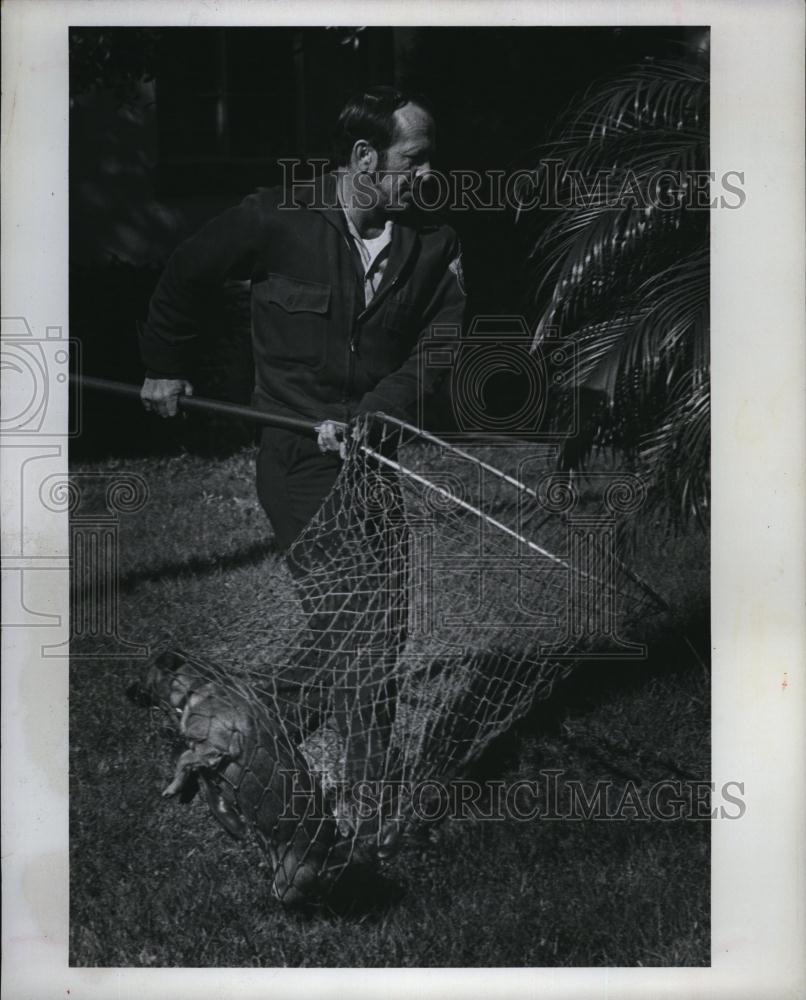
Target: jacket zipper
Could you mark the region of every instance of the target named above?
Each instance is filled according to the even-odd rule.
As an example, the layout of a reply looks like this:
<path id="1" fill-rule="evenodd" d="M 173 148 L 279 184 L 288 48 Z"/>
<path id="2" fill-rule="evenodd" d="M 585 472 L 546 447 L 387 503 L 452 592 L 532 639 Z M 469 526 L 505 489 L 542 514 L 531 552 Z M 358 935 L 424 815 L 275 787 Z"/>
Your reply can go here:
<path id="1" fill-rule="evenodd" d="M 358 353 L 358 345 L 360 332 L 360 328 L 355 324 L 360 324 L 363 318 L 369 310 L 372 303 L 371 301 L 355 318 L 349 344 L 351 362 Z M 384 290 L 384 294 L 389 294 L 398 285 L 400 278 L 399 272 Z"/>
<path id="2" fill-rule="evenodd" d="M 386 296 L 391 293 L 400 281 L 402 272 L 400 270 L 388 285 L 376 293 L 376 297 L 380 295 Z M 372 307 L 376 299 L 374 298 L 358 315 L 358 319 L 361 320 Z"/>
<path id="3" fill-rule="evenodd" d="M 357 325 L 370 307 L 366 306 L 360 312 L 353 316 L 351 333 L 349 338 L 347 356 L 347 374 L 342 393 L 342 403 L 347 404 L 352 392 L 355 373 L 355 359 L 358 353 L 359 330 Z M 401 271 L 398 272 L 385 290 L 385 294 L 390 292 L 398 285 L 401 275 Z M 344 238 L 351 256 L 353 252 L 347 237 Z M 359 290 L 363 297 L 363 288 Z"/>
<path id="4" fill-rule="evenodd" d="M 344 386 L 343 399 L 344 405 L 349 402 L 353 389 L 353 385 L 355 374 L 355 359 L 357 352 L 357 346 L 354 326 L 351 333 L 348 345 L 347 363 L 347 374 Z"/>
<path id="5" fill-rule="evenodd" d="M 355 307 L 355 294 L 351 321 L 352 325 L 347 347 L 347 372 L 342 393 L 342 405 L 348 404 L 352 393 L 355 374 L 355 357 L 357 353 L 357 335 L 356 326 L 358 319 L 358 314 Z M 344 236 L 350 258 L 353 259 L 353 249 L 348 238 Z M 362 290 L 358 288 L 358 283 L 356 274 L 356 294 Z"/>

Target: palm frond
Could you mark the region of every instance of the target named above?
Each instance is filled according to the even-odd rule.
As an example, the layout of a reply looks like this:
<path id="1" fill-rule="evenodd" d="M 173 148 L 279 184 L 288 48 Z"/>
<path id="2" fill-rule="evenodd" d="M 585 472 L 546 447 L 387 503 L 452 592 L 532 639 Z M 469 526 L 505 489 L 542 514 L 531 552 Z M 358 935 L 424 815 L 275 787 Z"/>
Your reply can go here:
<path id="1" fill-rule="evenodd" d="M 708 216 L 692 198 L 695 172 L 708 170 L 708 74 L 705 66 L 669 61 L 642 64 L 620 78 L 593 86 L 567 113 L 554 139 L 541 148 L 535 183 L 544 187 L 544 203 L 552 212 L 519 211 L 517 222 L 528 241 L 524 271 L 529 281 L 535 350 L 540 350 L 551 328 L 574 345 L 575 361 L 571 381 L 553 397 L 550 418 L 554 431 L 568 428 L 582 398 L 582 428 L 565 442 L 561 459 L 567 467 L 581 461 L 592 446 L 607 445 L 624 449 L 647 469 L 655 499 L 676 522 L 693 517 L 702 521 L 707 510 L 709 455 L 709 253 Z"/>
<path id="2" fill-rule="evenodd" d="M 639 65 L 623 76 L 612 80 L 599 81 L 592 84 L 575 109 L 566 119 L 561 135 L 578 140 L 584 138 L 590 144 L 627 129 L 667 128 L 682 129 L 687 126 L 706 129 L 709 110 L 709 77 L 704 67 L 675 61 L 658 61 Z"/>
<path id="3" fill-rule="evenodd" d="M 628 207 L 620 210 L 590 210 L 575 214 L 573 222 L 564 231 L 561 222 L 554 223 L 542 242 L 542 250 L 548 261 L 536 283 L 533 301 L 536 306 L 550 298 L 535 322 L 535 345 L 539 344 L 549 327 L 558 327 L 564 331 L 565 327 L 589 323 L 603 306 L 610 307 L 614 296 L 627 294 L 665 263 L 686 251 L 693 242 L 701 242 L 701 232 L 707 222 L 704 218 L 681 218 L 679 213 Z"/>
<path id="4" fill-rule="evenodd" d="M 656 506 L 668 513 L 673 524 L 684 524 L 692 517 L 705 527 L 709 506 L 710 429 L 710 395 L 708 378 L 702 376 L 689 384 L 682 380 L 672 396 L 660 422 L 645 435 L 639 446 L 640 457 L 646 466 L 652 483 L 652 491 Z"/>

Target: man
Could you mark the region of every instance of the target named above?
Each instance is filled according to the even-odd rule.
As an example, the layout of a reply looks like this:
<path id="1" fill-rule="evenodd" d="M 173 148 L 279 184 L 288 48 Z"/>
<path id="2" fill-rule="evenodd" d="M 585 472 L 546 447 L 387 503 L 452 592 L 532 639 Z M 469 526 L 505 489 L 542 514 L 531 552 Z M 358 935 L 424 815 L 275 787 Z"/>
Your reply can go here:
<path id="1" fill-rule="evenodd" d="M 257 493 L 296 577 L 307 578 L 316 570 L 289 550 L 333 488 L 341 468 L 345 446 L 340 427 L 376 410 L 410 421 L 416 419 L 418 397 L 435 389 L 436 377 L 420 359 L 433 328 L 461 327 L 465 303 L 458 239 L 452 229 L 415 210 L 417 186 L 427 178 L 434 147 L 434 121 L 422 102 L 392 87 L 376 87 L 351 99 L 342 111 L 333 137 L 337 169 L 312 183 L 261 191 L 218 217 L 174 252 L 156 289 L 140 344 L 147 371 L 141 395 L 145 407 L 163 416 L 174 416 L 179 395 L 193 393 L 190 375 L 198 321 L 210 290 L 227 279 L 250 279 L 256 406 L 269 412 L 306 418 L 317 424 L 318 438 L 267 426 L 263 431 L 257 464 Z M 384 737 L 375 751 L 360 742 L 348 747 L 348 756 L 383 753 Z M 388 548 L 388 539 L 382 529 L 368 531 L 369 544 Z M 342 707 L 343 728 L 353 732 L 362 727 L 350 724 L 348 707 Z M 372 728 L 388 731 L 390 714 Z"/>

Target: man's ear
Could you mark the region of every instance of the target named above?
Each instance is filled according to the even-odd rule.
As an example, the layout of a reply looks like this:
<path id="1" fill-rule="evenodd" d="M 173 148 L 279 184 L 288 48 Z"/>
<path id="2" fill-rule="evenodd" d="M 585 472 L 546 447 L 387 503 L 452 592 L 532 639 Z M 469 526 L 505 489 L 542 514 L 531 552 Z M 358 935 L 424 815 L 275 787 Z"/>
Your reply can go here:
<path id="1" fill-rule="evenodd" d="M 369 143 L 365 140 L 357 140 L 354 145 L 351 158 L 353 167 L 357 172 L 373 173 L 378 169 L 379 157 L 377 150 Z"/>

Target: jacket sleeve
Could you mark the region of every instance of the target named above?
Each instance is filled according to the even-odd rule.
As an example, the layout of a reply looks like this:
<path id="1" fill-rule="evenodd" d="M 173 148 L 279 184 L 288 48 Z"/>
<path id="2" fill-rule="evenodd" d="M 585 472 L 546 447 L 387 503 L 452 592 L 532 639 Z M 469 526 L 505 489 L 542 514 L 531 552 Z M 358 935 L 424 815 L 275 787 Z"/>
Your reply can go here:
<path id="1" fill-rule="evenodd" d="M 227 278 L 250 278 L 261 238 L 265 240 L 266 227 L 269 222 L 270 206 L 264 194 L 254 194 L 209 222 L 197 234 L 183 242 L 170 257 L 151 299 L 147 320 L 140 332 L 140 354 L 148 373 L 156 378 L 186 376 L 193 367 L 194 351 L 199 327 L 211 295 Z"/>
<path id="2" fill-rule="evenodd" d="M 360 401 L 356 413 L 384 412 L 396 418 L 411 422 L 416 420 L 419 399 L 433 394 L 444 376 L 444 370 L 426 364 L 425 350 L 434 345 L 438 327 L 452 328 L 453 338 L 461 335 L 465 315 L 466 295 L 462 276 L 461 245 L 456 234 L 452 234 L 444 270 L 433 296 L 425 311 L 421 331 L 413 350 L 402 366 L 382 379 Z"/>

